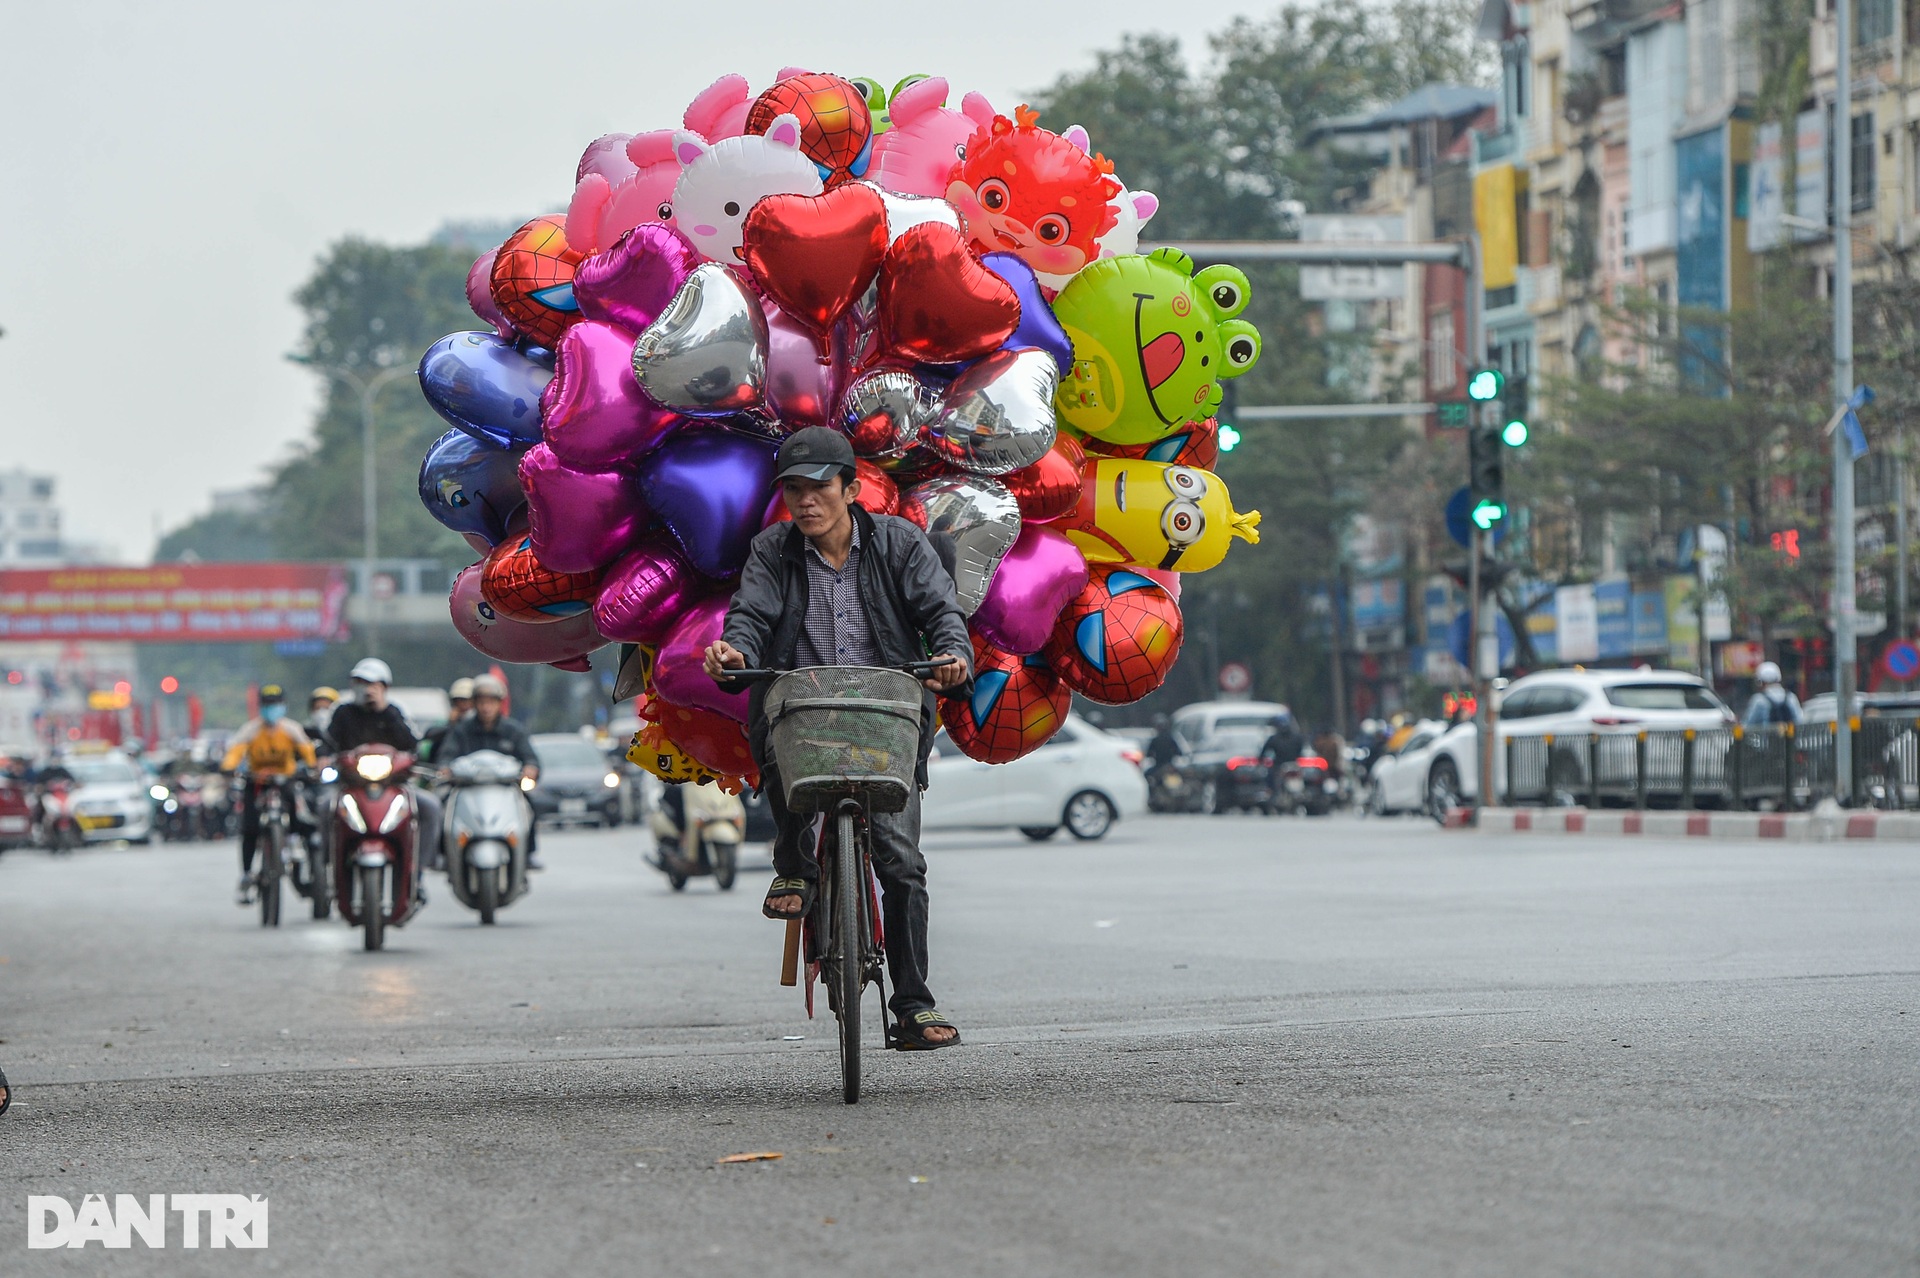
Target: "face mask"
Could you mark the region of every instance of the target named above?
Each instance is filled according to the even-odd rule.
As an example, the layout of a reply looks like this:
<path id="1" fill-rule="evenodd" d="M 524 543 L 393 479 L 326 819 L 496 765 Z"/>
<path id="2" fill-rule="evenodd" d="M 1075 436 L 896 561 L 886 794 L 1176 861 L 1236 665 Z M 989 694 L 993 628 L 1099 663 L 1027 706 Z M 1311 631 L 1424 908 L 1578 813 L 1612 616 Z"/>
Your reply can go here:
<path id="1" fill-rule="evenodd" d="M 264 722 L 268 724 L 274 724 L 279 722 L 283 719 L 285 712 L 285 705 L 273 704 L 262 707 L 261 716 Z"/>

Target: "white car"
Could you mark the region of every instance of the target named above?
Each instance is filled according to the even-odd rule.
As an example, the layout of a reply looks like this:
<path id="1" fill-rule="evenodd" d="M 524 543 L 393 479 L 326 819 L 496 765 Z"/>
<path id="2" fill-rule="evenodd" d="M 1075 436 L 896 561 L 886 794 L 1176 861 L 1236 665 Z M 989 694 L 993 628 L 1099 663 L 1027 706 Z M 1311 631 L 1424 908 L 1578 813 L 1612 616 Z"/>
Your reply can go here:
<path id="1" fill-rule="evenodd" d="M 1370 813 L 1382 815 L 1404 812 L 1423 812 L 1427 810 L 1427 774 L 1433 755 L 1433 746 L 1449 729 L 1444 720 L 1423 720 L 1393 753 L 1382 756 L 1375 762 L 1371 774 L 1367 808 Z"/>
<path id="2" fill-rule="evenodd" d="M 86 841 L 95 842 L 125 839 L 139 844 L 152 840 L 152 799 L 150 795 L 151 778 L 122 754 L 74 755 L 61 760 L 61 764 L 75 779 L 74 810 Z"/>
<path id="3" fill-rule="evenodd" d="M 1700 677 L 1684 671 L 1642 669 L 1562 669 L 1537 672 L 1512 682 L 1501 695 L 1497 739 L 1538 737 L 1635 736 L 1640 732 L 1720 729 L 1732 726 L 1735 715 Z M 1389 803 L 1399 810 L 1422 810 L 1436 814 L 1471 800 L 1478 786 L 1477 727 L 1468 721 L 1445 731 L 1415 750 L 1410 747 L 1396 763 Z M 1581 750 L 1555 747 L 1549 763 L 1550 783 L 1559 801 L 1570 801 L 1586 791 L 1587 760 Z M 1506 753 L 1503 745 L 1494 751 L 1495 793 L 1504 793 Z M 1610 786 L 1612 770 L 1603 763 L 1601 777 Z M 1670 786 L 1655 782 L 1654 789 L 1677 788 L 1677 781 Z"/>
<path id="4" fill-rule="evenodd" d="M 929 787 L 923 799 L 922 829 L 1017 828 L 1036 842 L 1047 839 L 1063 826 L 1078 840 L 1102 839 L 1116 820 L 1134 817 L 1146 810 L 1147 786 L 1140 768 L 1140 752 L 1134 744 L 1104 732 L 1073 714 L 1047 744 L 1012 763 L 992 765 L 976 762 L 959 751 L 943 729 L 929 762 Z"/>

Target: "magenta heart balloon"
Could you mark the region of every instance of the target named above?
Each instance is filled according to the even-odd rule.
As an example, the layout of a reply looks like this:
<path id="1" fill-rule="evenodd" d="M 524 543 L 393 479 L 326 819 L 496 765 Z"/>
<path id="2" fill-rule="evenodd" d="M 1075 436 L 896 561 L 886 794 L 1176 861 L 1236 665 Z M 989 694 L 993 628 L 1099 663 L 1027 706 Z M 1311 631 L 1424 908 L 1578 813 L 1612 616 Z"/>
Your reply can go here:
<path id="1" fill-rule="evenodd" d="M 1061 610 L 1085 587 L 1090 573 L 1083 555 L 1064 535 L 1037 524 L 1024 527 L 992 577 L 984 600 L 968 622 L 986 641 L 1007 652 L 1024 655 L 1039 651 L 1048 640 Z"/>
<path id="2" fill-rule="evenodd" d="M 633 227 L 610 249 L 583 260 L 574 271 L 573 295 L 584 317 L 611 323 L 637 333 L 652 324 L 673 298 L 694 268 L 703 260 L 698 250 L 672 226 L 650 221 Z M 631 359 L 631 338 L 627 355 Z"/>
<path id="3" fill-rule="evenodd" d="M 591 611 L 552 622 L 528 623 L 501 617 L 486 602 L 480 592 L 481 564 L 472 565 L 462 571 L 457 577 L 450 593 L 450 614 L 457 632 L 479 652 L 498 661 L 522 664 L 554 664 L 577 662 L 608 642 L 594 627 Z"/>
<path id="4" fill-rule="evenodd" d="M 491 291 L 491 274 L 499 251 L 495 248 L 489 250 L 475 261 L 469 271 L 465 285 L 465 294 L 474 313 L 493 328 L 495 334 L 505 341 L 512 342 L 516 336 L 511 325 L 493 302 Z"/>
<path id="5" fill-rule="evenodd" d="M 545 441 L 559 461 L 579 471 L 603 471 L 634 464 L 685 420 L 659 406 L 641 392 L 632 375 L 633 333 L 616 325 L 588 319 L 568 327 L 555 352 L 555 373 L 540 400 Z"/>
<path id="6" fill-rule="evenodd" d="M 657 654 L 654 672 L 654 688 L 664 700 L 682 707 L 709 710 L 744 724 L 747 718 L 747 692 L 725 693 L 703 669 L 703 655 L 706 647 L 721 636 L 730 596 L 719 593 L 696 602 L 679 618 L 678 623 Z"/>
<path id="7" fill-rule="evenodd" d="M 835 326 L 829 363 L 821 364 L 813 335 L 764 297 L 761 302 L 768 321 L 769 339 L 764 397 L 766 406 L 784 431 L 829 424 L 848 370 L 847 343 L 843 326 Z"/>
<path id="8" fill-rule="evenodd" d="M 656 517 L 674 536 L 689 561 L 703 574 L 716 578 L 732 577 L 744 565 L 752 537 L 760 530 L 773 482 L 775 446 L 772 442 L 716 428 L 679 432 L 646 457 L 639 466 L 643 494 Z"/>
<path id="9" fill-rule="evenodd" d="M 712 589 L 712 583 L 700 575 L 679 551 L 670 534 L 657 531 L 643 537 L 637 546 L 615 562 L 604 578 L 592 610 L 597 629 L 609 639 L 658 646 L 670 636 L 681 615 L 695 599 Z"/>
<path id="10" fill-rule="evenodd" d="M 526 494 L 529 528 L 535 556 L 543 566 L 565 573 L 590 572 L 612 561 L 633 544 L 652 521 L 634 477 L 617 471 L 579 472 L 563 465 L 545 443 L 531 449 L 520 461 L 520 482 Z"/>

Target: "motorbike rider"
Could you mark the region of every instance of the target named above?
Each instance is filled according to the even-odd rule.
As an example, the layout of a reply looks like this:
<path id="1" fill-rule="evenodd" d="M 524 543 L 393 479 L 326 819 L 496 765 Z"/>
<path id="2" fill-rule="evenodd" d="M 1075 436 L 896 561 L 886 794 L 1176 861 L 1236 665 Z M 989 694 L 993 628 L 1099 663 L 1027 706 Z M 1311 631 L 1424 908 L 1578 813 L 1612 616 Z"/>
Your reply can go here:
<path id="1" fill-rule="evenodd" d="M 938 1010 L 927 984 L 929 903 L 920 840 L 920 795 L 934 733 L 933 692 L 953 693 L 970 680 L 972 649 L 951 575 L 923 530 L 903 518 L 873 515 L 855 503 L 859 490 L 854 454 L 844 434 L 818 427 L 798 430 L 781 445 L 776 461 L 776 480 L 793 521 L 774 525 L 755 536 L 720 639 L 705 649 L 706 673 L 724 683 L 726 669 L 749 667 L 784 669 L 829 665 L 899 666 L 928 659 L 942 664 L 926 684 L 916 780 L 903 813 L 871 815 L 873 866 L 882 886 L 886 960 L 896 986 L 890 1002 L 902 1044 L 926 1050 L 959 1044 L 959 1032 Z M 784 921 L 804 916 L 812 906 L 819 871 L 812 852 L 812 821 L 788 811 L 768 742 L 764 685 L 754 685 L 749 698 L 749 743 L 778 832 L 773 848 L 776 877 L 762 906 L 767 917 Z"/>
<path id="2" fill-rule="evenodd" d="M 523 779 L 537 779 L 540 769 L 529 735 L 521 724 L 503 714 L 507 689 L 500 679 L 488 673 L 467 681 L 471 686 L 472 713 L 452 723 L 434 751 L 434 762 L 442 768 L 459 758 L 485 750 L 496 751 L 521 761 Z M 528 835 L 527 868 L 532 871 L 545 868 L 537 856 L 537 813 Z M 436 846 L 434 855 L 439 856 L 441 850 Z"/>
<path id="3" fill-rule="evenodd" d="M 1156 771 L 1174 763 L 1181 754 L 1180 743 L 1172 732 L 1168 715 L 1156 714 L 1153 720 L 1154 733 L 1147 746 L 1146 754 L 1151 767 Z"/>
<path id="4" fill-rule="evenodd" d="M 313 769 L 317 763 L 315 749 L 302 725 L 286 717 L 284 689 L 278 684 L 265 684 L 259 690 L 259 715 L 249 720 L 232 740 L 219 768 L 224 773 L 232 773 L 244 760 L 253 778 L 277 778 L 283 782 L 293 778 L 301 764 Z M 253 866 L 260 829 L 259 799 L 255 784 L 243 785 L 242 802 L 240 856 L 243 868 L 237 893 L 237 905 L 246 906 L 255 902 Z M 292 795 L 286 798 L 291 811 Z"/>
<path id="5" fill-rule="evenodd" d="M 1799 725 L 1805 722 L 1804 711 L 1797 697 L 1783 685 L 1781 668 L 1773 661 L 1764 661 L 1757 667 L 1755 675 L 1760 688 L 1746 706 L 1743 723 L 1747 729 L 1786 724 Z"/>
<path id="6" fill-rule="evenodd" d="M 339 692 L 330 686 L 323 685 L 313 688 L 308 697 L 308 713 L 304 725 L 309 737 L 321 753 L 331 753 L 327 731 L 333 710 L 339 700 Z"/>
<path id="7" fill-rule="evenodd" d="M 1288 708 L 1283 705 L 1273 717 L 1273 731 L 1261 751 L 1262 758 L 1270 767 L 1288 764 L 1300 757 L 1306 744 L 1306 740 Z"/>
<path id="8" fill-rule="evenodd" d="M 415 752 L 420 741 L 405 713 L 387 698 L 393 677 L 391 669 L 385 661 L 370 656 L 357 662 L 350 673 L 351 699 L 335 706 L 327 731 L 333 748 L 339 755 L 368 744 L 383 744 L 400 751 Z M 424 786 L 408 786 L 418 814 L 416 870 L 416 891 L 424 860 L 438 851 L 442 810 L 439 798 Z M 337 799 L 329 799 L 329 818 Z M 419 899 L 423 905 L 426 900 L 423 891 Z"/>
<path id="9" fill-rule="evenodd" d="M 423 736 L 421 750 L 422 757 L 437 763 L 445 761 L 441 759 L 441 743 L 454 725 L 472 713 L 474 679 L 462 677 L 455 680 L 448 688 L 449 706 L 449 717 L 446 722 L 429 729 Z"/>

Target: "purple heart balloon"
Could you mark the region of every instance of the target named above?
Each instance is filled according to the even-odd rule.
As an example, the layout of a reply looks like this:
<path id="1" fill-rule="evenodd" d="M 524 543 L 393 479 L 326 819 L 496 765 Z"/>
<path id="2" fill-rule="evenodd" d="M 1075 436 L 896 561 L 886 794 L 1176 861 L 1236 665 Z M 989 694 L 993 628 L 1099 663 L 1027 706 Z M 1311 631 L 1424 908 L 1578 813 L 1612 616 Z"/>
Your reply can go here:
<path id="1" fill-rule="evenodd" d="M 483 442 L 502 448 L 529 445 L 541 440 L 541 397 L 553 375 L 550 362 L 538 361 L 492 333 L 461 332 L 439 339 L 424 355 L 417 371 L 422 391 L 429 404 L 451 425 Z"/>
<path id="2" fill-rule="evenodd" d="M 610 639 L 656 646 L 665 641 L 690 603 L 713 587 L 686 560 L 669 534 L 656 531 L 643 537 L 637 546 L 615 562 L 604 577 L 592 611 L 597 629 Z"/>
<path id="3" fill-rule="evenodd" d="M 497 449 L 457 430 L 447 432 L 431 446 L 423 460 L 418 479 L 418 491 L 423 504 L 438 522 L 468 538 L 477 538 L 489 548 L 505 537 L 509 520 L 524 506 L 526 500 L 517 471 L 523 449 Z"/>
<path id="4" fill-rule="evenodd" d="M 658 405 L 641 392 L 632 375 L 633 333 L 604 321 L 586 320 L 570 326 L 561 338 L 555 359 L 555 373 L 541 404 L 546 442 L 559 460 L 578 470 L 596 471 L 631 465 L 685 420 Z"/>
<path id="5" fill-rule="evenodd" d="M 1020 305 L 1020 323 L 1000 349 L 1033 348 L 1043 350 L 1053 358 L 1061 375 L 1070 373 L 1073 363 L 1072 342 L 1046 302 L 1039 282 L 1031 266 L 1016 254 L 996 251 L 982 256 L 982 264 L 1006 281 L 1014 290 Z"/>
<path id="6" fill-rule="evenodd" d="M 675 434 L 641 462 L 639 469 L 643 495 L 660 522 L 672 533 L 692 565 L 708 577 L 727 578 L 737 574 L 747 558 L 749 541 L 760 528 L 774 474 L 775 444 L 722 429 L 705 429 Z"/>
<path id="7" fill-rule="evenodd" d="M 1024 655 L 1039 651 L 1048 640 L 1061 610 L 1084 588 L 1090 575 L 1084 556 L 1064 535 L 1039 525 L 1025 526 L 993 575 L 984 600 L 968 622 L 986 641 L 1007 652 Z"/>
<path id="8" fill-rule="evenodd" d="M 520 464 L 519 477 L 527 499 L 528 527 L 536 559 L 545 567 L 564 573 L 590 572 L 612 561 L 633 544 L 652 521 L 634 477 L 618 472 L 580 472 L 564 466 L 544 443 L 530 450 Z"/>
<path id="9" fill-rule="evenodd" d="M 632 228 L 613 247 L 578 263 L 573 282 L 574 297 L 585 318 L 609 322 L 637 333 L 655 322 L 702 258 L 698 250 L 671 225 L 648 221 Z"/>
<path id="10" fill-rule="evenodd" d="M 848 370 L 845 325 L 835 326 L 829 363 L 821 364 L 813 336 L 770 301 L 761 300 L 768 323 L 769 335 L 764 396 L 766 409 L 774 416 L 783 432 L 814 426 L 828 425 Z"/>
<path id="11" fill-rule="evenodd" d="M 724 693 L 702 667 L 705 647 L 721 637 L 730 597 L 721 593 L 693 603 L 680 617 L 673 632 L 659 649 L 654 670 L 654 686 L 661 698 L 677 706 L 709 710 L 741 723 L 747 722 L 747 692 Z"/>

